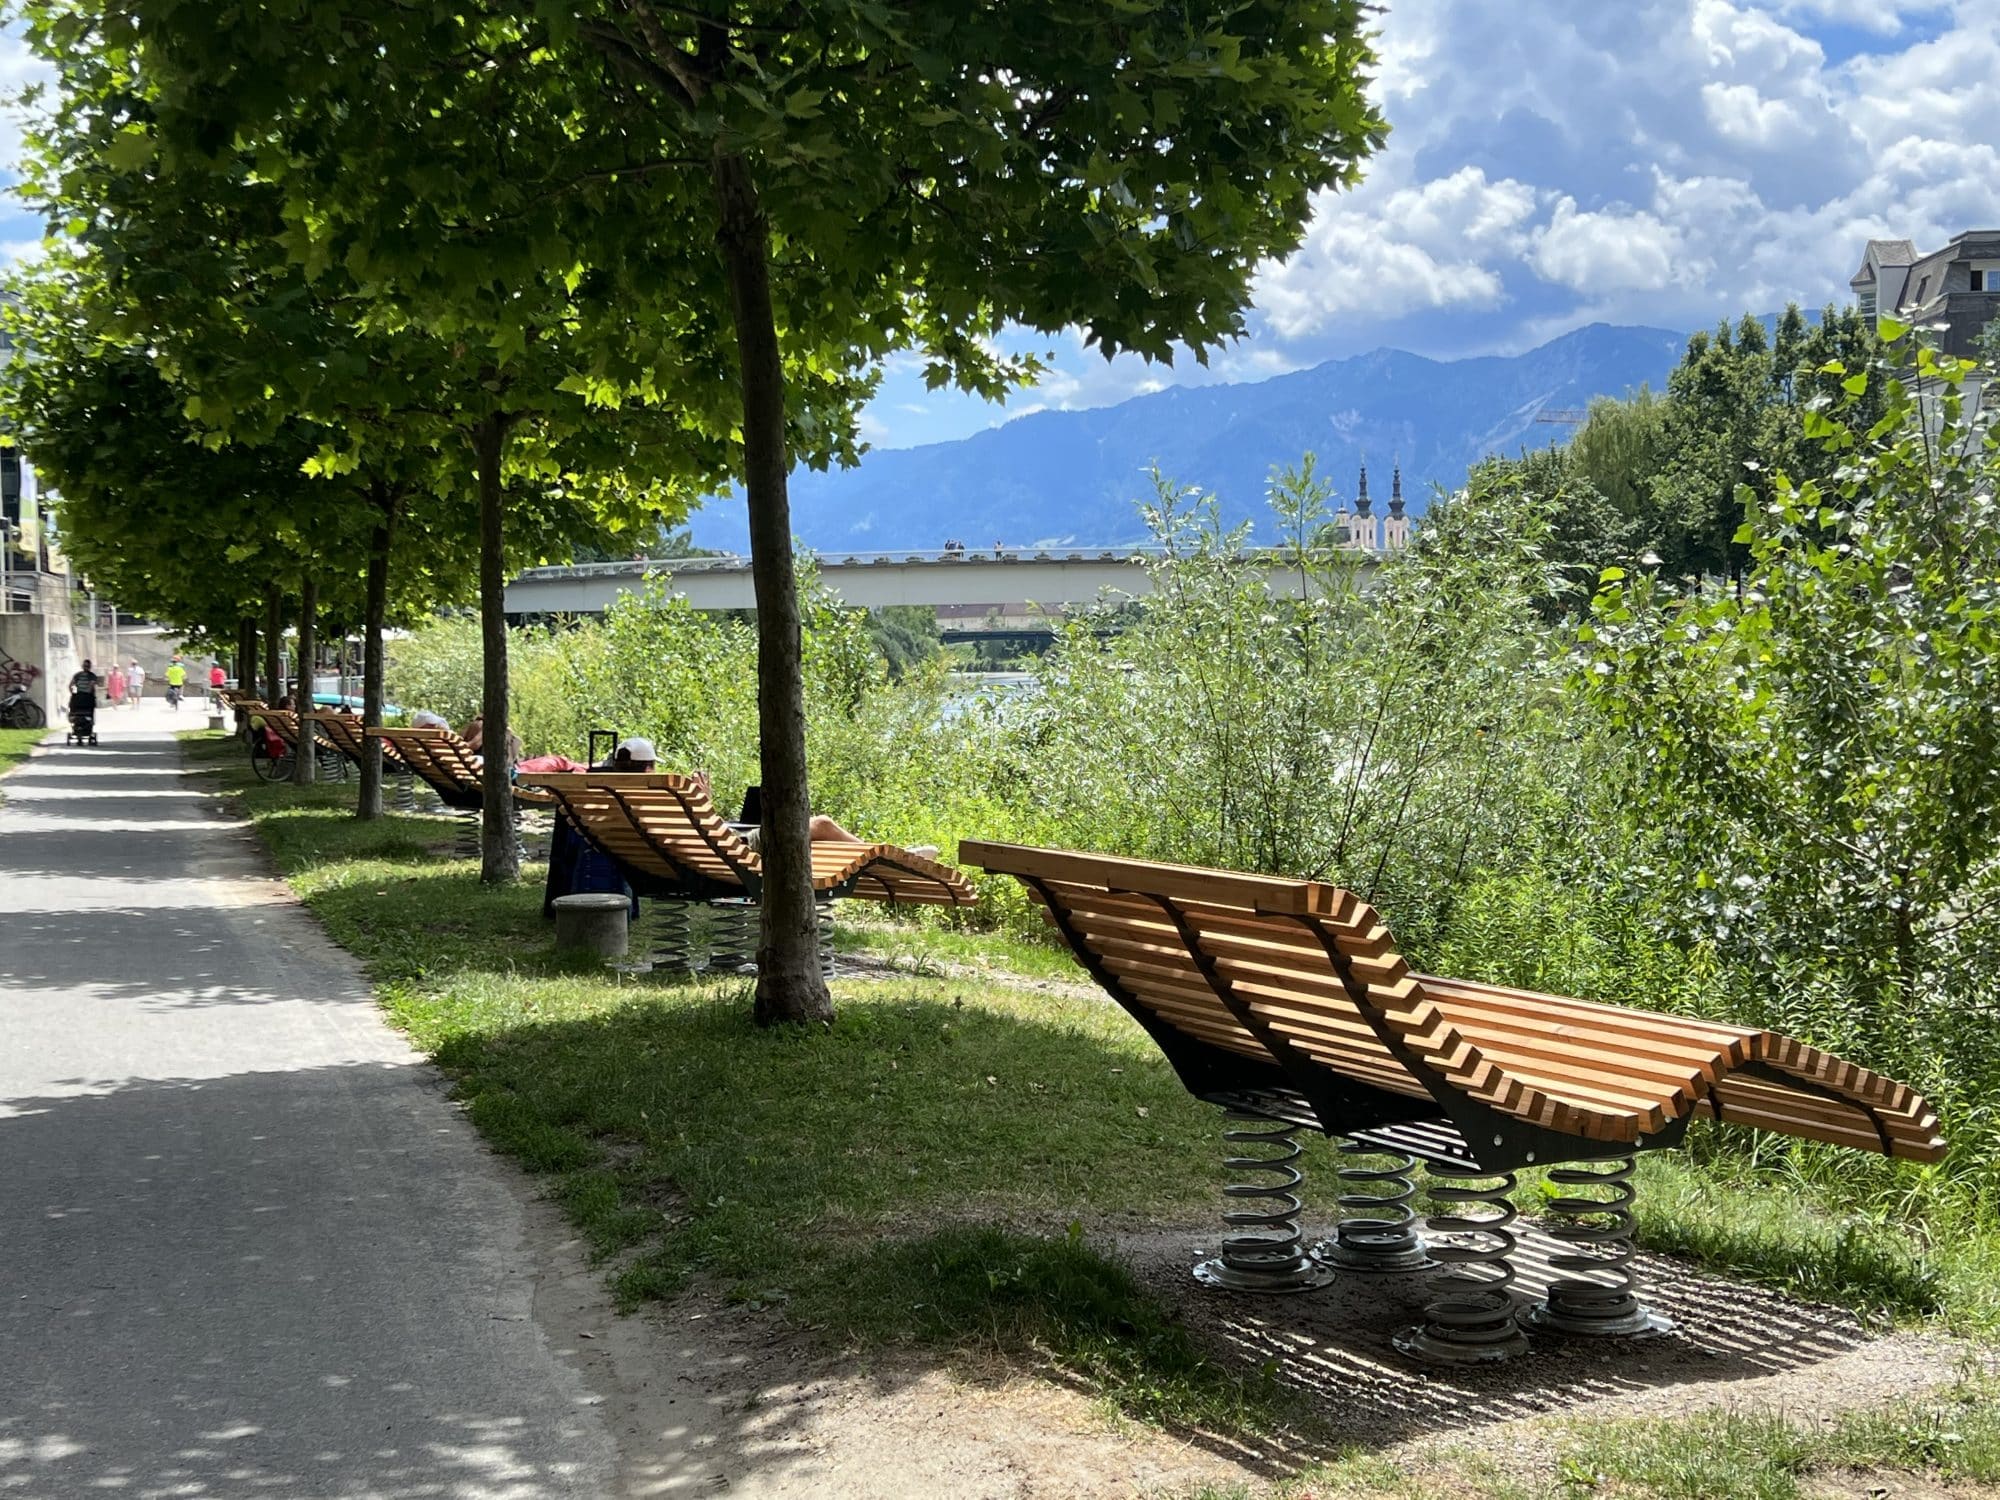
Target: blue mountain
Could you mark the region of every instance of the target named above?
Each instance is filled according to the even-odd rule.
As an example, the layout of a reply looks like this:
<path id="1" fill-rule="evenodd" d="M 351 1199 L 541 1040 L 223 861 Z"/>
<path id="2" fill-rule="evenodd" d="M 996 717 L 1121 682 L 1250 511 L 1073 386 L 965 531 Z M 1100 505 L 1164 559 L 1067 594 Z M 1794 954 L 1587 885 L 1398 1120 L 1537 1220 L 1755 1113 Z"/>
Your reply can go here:
<path id="1" fill-rule="evenodd" d="M 791 490 L 795 533 L 820 552 L 937 548 L 952 537 L 973 546 L 1112 545 L 1139 540 L 1144 532 L 1135 502 L 1151 496 L 1148 467 L 1217 494 L 1230 521 L 1249 520 L 1267 535 L 1266 483 L 1272 467 L 1295 464 L 1309 450 L 1342 496 L 1352 496 L 1358 466 L 1367 461 L 1378 515 L 1386 508 L 1391 464 L 1400 461 L 1410 513 L 1419 514 L 1433 489 L 1456 489 L 1479 458 L 1565 440 L 1570 427 L 1535 420 L 1544 411 L 1583 408 L 1593 396 L 1624 396 L 1644 383 L 1659 389 L 1685 349 L 1685 334 L 1596 323 L 1518 355 L 1441 361 L 1387 348 L 1257 382 L 1170 388 L 1100 409 L 1036 412 L 960 440 L 912 448 L 870 451 L 853 470 L 793 473 Z M 741 501 L 716 502 L 693 517 L 693 539 L 700 545 L 740 550 L 748 546 Z"/>

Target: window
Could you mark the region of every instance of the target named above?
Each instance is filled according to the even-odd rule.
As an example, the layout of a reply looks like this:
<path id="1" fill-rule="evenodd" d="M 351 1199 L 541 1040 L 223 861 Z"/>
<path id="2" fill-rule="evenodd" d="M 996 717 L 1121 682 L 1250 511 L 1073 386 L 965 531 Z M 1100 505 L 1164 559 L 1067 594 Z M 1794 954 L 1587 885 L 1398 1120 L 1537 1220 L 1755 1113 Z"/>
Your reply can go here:
<path id="1" fill-rule="evenodd" d="M 1970 291 L 1979 292 L 1987 290 L 1987 271 L 1982 268 L 1973 268 L 1970 273 Z"/>
<path id="2" fill-rule="evenodd" d="M 1924 301 L 1928 287 L 1929 278 L 1926 276 L 1921 278 L 1911 305 L 1915 307 L 1920 307 Z"/>

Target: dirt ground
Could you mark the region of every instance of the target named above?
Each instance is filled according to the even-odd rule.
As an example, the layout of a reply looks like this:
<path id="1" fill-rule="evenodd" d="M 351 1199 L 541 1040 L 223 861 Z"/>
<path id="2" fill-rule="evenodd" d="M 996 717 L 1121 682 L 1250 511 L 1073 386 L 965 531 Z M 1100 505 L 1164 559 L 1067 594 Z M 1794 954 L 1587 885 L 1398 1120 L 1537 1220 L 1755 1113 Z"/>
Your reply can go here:
<path id="1" fill-rule="evenodd" d="M 1168 1433 L 1113 1418 L 1099 1401 L 1055 1381 L 895 1350 L 861 1356 L 825 1349 L 778 1317 L 697 1294 L 631 1317 L 618 1317 L 605 1295 L 602 1269 L 587 1268 L 554 1207 L 539 1204 L 536 1235 L 550 1276 L 537 1295 L 536 1316 L 554 1346 L 576 1360 L 622 1436 L 625 1496 L 814 1496 L 824 1500 L 1170 1496 L 1241 1485 L 1253 1494 L 1350 1444 L 1423 1468 L 1436 1444 L 1475 1451 L 1505 1474 L 1531 1482 L 1548 1477 L 1550 1417 L 1678 1415 L 1711 1407 L 1776 1412 L 1806 1422 L 1936 1388 L 1955 1378 L 1964 1350 L 1946 1339 L 1906 1333 L 1872 1336 L 1850 1317 L 1647 1257 L 1640 1262 L 1652 1305 L 1675 1320 L 1673 1333 L 1634 1342 L 1538 1338 L 1532 1354 L 1500 1366 L 1422 1369 L 1392 1352 L 1390 1335 L 1415 1319 L 1428 1291 L 1426 1276 L 1347 1277 L 1306 1296 L 1247 1298 L 1198 1289 L 1187 1273 L 1213 1232 L 1155 1232 L 1107 1237 L 1148 1284 L 1170 1298 L 1215 1358 L 1252 1370 L 1265 1367 L 1315 1397 L 1329 1432 L 1247 1445 L 1210 1433 Z M 1856 1475 L 1827 1487 L 1826 1494 L 1942 1495 L 1902 1476 Z M 1546 1283 L 1549 1241 L 1531 1229 L 1519 1253 L 1519 1289 L 1532 1296 Z"/>

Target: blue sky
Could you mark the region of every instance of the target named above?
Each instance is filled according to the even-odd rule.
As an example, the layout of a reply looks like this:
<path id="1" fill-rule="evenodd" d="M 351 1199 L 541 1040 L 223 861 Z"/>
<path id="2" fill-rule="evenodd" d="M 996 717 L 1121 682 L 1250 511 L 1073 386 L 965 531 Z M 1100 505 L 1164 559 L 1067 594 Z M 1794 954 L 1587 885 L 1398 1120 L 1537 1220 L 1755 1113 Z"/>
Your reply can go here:
<path id="1" fill-rule="evenodd" d="M 1523 349 L 1593 320 L 1686 329 L 1745 312 L 1842 299 L 1867 237 L 1909 237 L 1928 250 L 1966 228 L 2000 226 L 2000 0 L 1386 0 L 1374 93 L 1393 129 L 1359 189 L 1323 199 L 1301 251 L 1260 273 L 1249 335 L 1202 367 L 1102 360 L 1073 336 L 1018 342 L 1055 355 L 1049 377 L 1002 408 L 951 393 L 926 392 L 915 360 L 896 361 L 863 422 L 869 441 L 892 448 L 954 438 L 1034 409 L 1106 405 L 1172 383 L 1257 379 L 1386 345 L 1444 358 Z M 40 226 L 19 212 L 0 214 L 0 257 L 33 253 Z M 19 41 L 0 35 L 0 85 L 19 85 L 35 73 Z M 12 161 L 18 137 L 0 132 L 0 161 Z"/>

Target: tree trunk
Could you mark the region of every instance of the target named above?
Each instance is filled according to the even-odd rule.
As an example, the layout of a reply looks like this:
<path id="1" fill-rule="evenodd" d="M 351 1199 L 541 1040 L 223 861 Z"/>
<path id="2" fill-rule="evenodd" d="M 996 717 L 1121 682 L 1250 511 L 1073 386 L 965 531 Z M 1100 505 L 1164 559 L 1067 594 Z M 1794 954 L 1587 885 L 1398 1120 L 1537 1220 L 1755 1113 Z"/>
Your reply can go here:
<path id="1" fill-rule="evenodd" d="M 239 620 L 237 648 L 233 665 L 239 692 L 251 697 L 257 696 L 257 626 L 254 618 L 247 616 Z"/>
<path id="2" fill-rule="evenodd" d="M 713 169 L 720 213 L 719 249 L 728 281 L 741 373 L 746 486 L 758 641 L 758 690 L 763 821 L 761 927 L 754 1017 L 759 1024 L 829 1022 L 834 1012 L 819 966 L 809 844 L 810 809 L 805 740 L 801 630 L 789 513 L 783 372 L 769 285 L 768 231 L 756 189 L 742 157 L 718 152 Z"/>
<path id="3" fill-rule="evenodd" d="M 511 417 L 496 415 L 481 419 L 472 432 L 480 506 L 480 575 L 483 677 L 481 881 L 498 885 L 513 881 L 519 873 L 519 856 L 513 823 L 511 769 L 507 754 L 509 681 L 504 590 L 504 510 L 501 477 L 502 454 Z"/>
<path id="4" fill-rule="evenodd" d="M 285 694 L 286 675 L 284 661 L 282 608 L 283 596 L 279 586 L 274 583 L 267 586 L 265 633 L 265 689 L 268 702 L 274 706 Z"/>
<path id="5" fill-rule="evenodd" d="M 379 727 L 382 721 L 384 663 L 383 636 L 396 503 L 387 486 L 381 486 L 376 494 L 380 517 L 371 535 L 367 566 L 363 642 L 363 726 Z M 367 821 L 383 816 L 381 741 L 364 734 L 357 817 Z"/>
<path id="6" fill-rule="evenodd" d="M 254 617 L 246 616 L 239 620 L 237 646 L 234 664 L 237 692 L 253 698 L 258 697 L 258 665 L 257 661 L 258 629 Z M 233 715 L 233 727 L 236 734 L 247 739 L 249 731 L 249 717 L 239 708 Z"/>
<path id="7" fill-rule="evenodd" d="M 298 742 L 291 779 L 295 785 L 311 785 L 316 779 L 315 737 L 312 726 L 301 717 L 315 709 L 313 698 L 317 642 L 316 631 L 317 587 L 316 578 L 308 572 L 301 585 L 297 656 L 297 684 L 293 699 L 295 712 L 300 715 Z"/>

